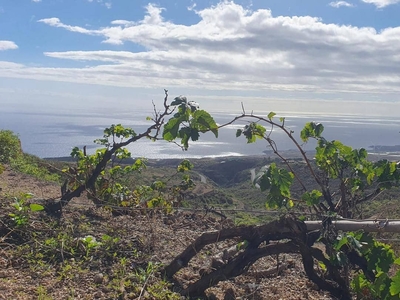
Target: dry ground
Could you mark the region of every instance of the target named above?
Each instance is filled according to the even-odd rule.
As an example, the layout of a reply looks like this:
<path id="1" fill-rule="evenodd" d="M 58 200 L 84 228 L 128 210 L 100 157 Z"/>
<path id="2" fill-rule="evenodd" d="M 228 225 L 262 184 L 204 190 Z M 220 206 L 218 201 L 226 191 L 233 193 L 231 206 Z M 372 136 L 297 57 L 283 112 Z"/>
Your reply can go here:
<path id="1" fill-rule="evenodd" d="M 167 218 L 160 214 L 151 215 L 137 212 L 129 215 L 113 216 L 108 210 L 93 207 L 90 201 L 84 197 L 77 199 L 67 207 L 61 220 L 55 221 L 40 213 L 35 213 L 24 228 L 14 228 L 8 214 L 13 211 L 11 205 L 13 196 L 28 192 L 34 194 L 36 198 L 49 199 L 59 197 L 60 191 L 59 185 L 40 181 L 29 176 L 20 174 L 8 169 L 0 175 L 0 199 L 1 203 L 0 222 L 0 299 L 180 299 L 178 294 L 169 292 L 167 283 L 160 276 L 158 267 L 167 264 L 204 231 L 219 229 L 223 226 L 229 226 L 215 217 L 203 213 L 191 214 L 183 213 Z M 210 299 L 332 299 L 329 295 L 317 289 L 305 276 L 300 258 L 293 255 L 281 255 L 277 257 L 268 257 L 261 260 L 246 274 L 219 284 L 207 290 Z M 235 243 L 221 243 L 208 247 L 198 254 L 193 262 L 176 275 L 177 284 L 184 287 L 198 278 L 200 269 L 208 266 L 212 255 Z M 104 235 L 119 239 L 111 243 L 109 249 L 95 249 L 86 255 L 80 239 L 90 235 L 100 241 Z M 277 261 L 284 266 L 278 273 L 273 271 L 277 266 Z M 54 245 L 50 242 L 58 239 L 64 242 Z M 71 246 L 76 247 L 75 254 L 71 254 Z M 54 255 L 50 253 L 49 249 L 54 249 Z"/>

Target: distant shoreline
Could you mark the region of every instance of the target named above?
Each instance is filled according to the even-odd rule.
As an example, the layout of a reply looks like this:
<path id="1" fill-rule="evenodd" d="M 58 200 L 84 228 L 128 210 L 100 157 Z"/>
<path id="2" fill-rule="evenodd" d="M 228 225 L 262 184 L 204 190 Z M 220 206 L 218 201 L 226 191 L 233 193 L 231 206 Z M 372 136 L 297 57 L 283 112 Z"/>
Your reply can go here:
<path id="1" fill-rule="evenodd" d="M 207 160 L 221 161 L 232 160 L 250 160 L 266 158 L 266 157 L 273 158 L 279 158 L 271 151 L 264 151 L 264 153 L 257 155 L 226 156 L 219 156 L 211 157 L 213 156 L 195 157 L 186 157 L 178 158 L 174 157 L 170 158 L 149 158 L 143 157 L 151 163 L 154 163 L 163 161 L 167 161 L 167 164 L 178 162 L 178 163 L 184 159 L 196 161 Z M 370 159 L 374 161 L 381 159 L 396 160 L 400 160 L 400 145 L 396 146 L 379 146 L 382 151 L 377 151 L 376 152 L 377 148 L 373 149 L 376 151 L 372 152 L 368 151 L 368 155 Z M 283 156 L 289 159 L 298 159 L 302 158 L 301 154 L 297 150 L 293 149 L 291 150 L 284 150 L 280 152 Z M 61 157 L 51 157 L 43 158 L 44 160 L 55 161 L 73 162 L 77 160 L 69 156 L 63 156 Z M 384 151 L 391 147 L 399 147 L 399 151 Z M 305 152 L 310 156 L 308 157 L 313 157 L 315 152 L 314 150 L 309 150 Z M 141 158 L 139 157 L 126 160 L 125 163 L 131 163 L 134 159 Z"/>

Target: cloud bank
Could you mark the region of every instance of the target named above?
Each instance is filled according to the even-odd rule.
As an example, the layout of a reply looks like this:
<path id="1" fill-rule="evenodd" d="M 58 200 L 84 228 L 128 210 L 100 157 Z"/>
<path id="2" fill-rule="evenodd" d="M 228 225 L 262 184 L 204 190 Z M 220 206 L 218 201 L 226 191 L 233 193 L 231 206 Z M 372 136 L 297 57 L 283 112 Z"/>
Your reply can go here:
<path id="1" fill-rule="evenodd" d="M 200 22 L 190 25 L 178 24 L 163 18 L 163 8 L 150 4 L 146 8 L 146 14 L 141 21 L 115 20 L 106 27 L 92 29 L 66 24 L 56 17 L 42 19 L 37 22 L 62 30 L 84 35 L 101 37 L 104 44 L 111 44 L 113 49 L 119 45 L 138 45 L 146 50 L 136 52 L 107 50 L 99 51 L 72 51 L 44 52 L 45 56 L 82 63 L 82 67 L 66 68 L 56 67 L 30 67 L 19 64 L 0 62 L 0 76 L 43 79 L 131 87 L 178 87 L 199 88 L 208 90 L 274 91 L 325 93 L 373 93 L 382 94 L 400 92 L 400 27 L 388 28 L 379 32 L 370 27 L 358 27 L 324 23 L 321 19 L 308 16 L 274 16 L 272 11 L 266 9 L 250 10 L 232 2 L 226 1 L 201 10 L 189 9 L 200 17 Z"/>

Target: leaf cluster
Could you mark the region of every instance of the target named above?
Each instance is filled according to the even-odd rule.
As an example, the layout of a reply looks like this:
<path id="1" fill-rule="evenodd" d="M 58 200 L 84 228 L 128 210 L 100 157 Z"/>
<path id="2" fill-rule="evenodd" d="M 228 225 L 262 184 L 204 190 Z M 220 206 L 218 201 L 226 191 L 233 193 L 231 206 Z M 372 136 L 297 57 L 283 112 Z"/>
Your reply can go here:
<path id="1" fill-rule="evenodd" d="M 352 280 L 351 285 L 356 294 L 358 299 L 370 299 L 370 298 L 387 300 L 392 299 L 400 299 L 400 270 L 391 278 L 389 271 L 393 264 L 400 265 L 400 258 L 396 258 L 393 249 L 388 245 L 375 240 L 369 233 L 361 232 L 351 232 L 339 235 L 334 245 L 336 256 L 331 259 L 337 262 L 340 267 L 350 263 L 344 253 L 354 252 L 366 259 L 367 265 L 367 269 L 362 272 L 358 272 Z M 373 276 L 371 278 L 371 272 Z"/>
<path id="2" fill-rule="evenodd" d="M 178 138 L 181 140 L 181 144 L 184 150 L 187 150 L 189 146 L 189 140 L 196 141 L 199 139 L 200 133 L 204 133 L 210 131 L 218 138 L 218 127 L 216 123 L 209 113 L 203 110 L 199 110 L 199 104 L 193 101 L 188 101 L 186 97 L 180 96 L 175 98 L 171 105 L 176 108 L 177 112 L 167 122 L 164 127 L 162 136 L 165 141 L 172 141 Z"/>
<path id="3" fill-rule="evenodd" d="M 268 190 L 268 192 L 266 204 L 267 208 L 275 208 L 285 206 L 292 207 L 295 205 L 291 199 L 291 193 L 290 188 L 292 184 L 294 176 L 293 173 L 289 172 L 285 169 L 281 168 L 278 168 L 276 164 L 272 163 L 265 171 L 259 172 L 252 183 L 259 185 L 262 191 Z"/>

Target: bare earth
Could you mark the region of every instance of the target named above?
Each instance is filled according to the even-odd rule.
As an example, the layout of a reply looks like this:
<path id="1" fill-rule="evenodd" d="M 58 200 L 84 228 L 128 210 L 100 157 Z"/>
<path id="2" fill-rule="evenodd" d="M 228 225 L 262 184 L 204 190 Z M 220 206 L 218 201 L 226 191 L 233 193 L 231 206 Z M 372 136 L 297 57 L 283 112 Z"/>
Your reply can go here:
<path id="1" fill-rule="evenodd" d="M 213 216 L 202 214 L 176 214 L 172 217 L 167 218 L 161 215 L 135 214 L 115 216 L 103 209 L 95 208 L 86 197 L 74 200 L 65 210 L 59 225 L 68 229 L 75 238 L 83 237 L 89 234 L 99 239 L 105 233 L 121 239 L 117 257 L 106 263 L 104 259 L 96 259 L 96 255 L 80 266 L 75 260 L 68 260 L 68 265 L 73 267 L 70 271 L 62 269 L 66 262 L 51 262 L 33 268 L 31 263 L 20 257 L 17 250 L 18 242 L 12 233 L 7 233 L 7 223 L 11 197 L 27 192 L 34 194 L 36 199 L 57 198 L 60 194 L 60 187 L 56 184 L 40 181 L 29 176 L 16 173 L 8 169 L 0 175 L 0 199 L 2 207 L 0 217 L 0 299 L 155 299 L 145 290 L 140 289 L 161 280 L 157 272 L 150 274 L 148 281 L 135 283 L 135 279 L 126 280 L 131 274 L 135 274 L 137 266 L 144 266 L 149 261 L 166 265 L 204 231 L 214 230 L 230 225 Z M 327 293 L 317 290 L 315 285 L 306 278 L 299 256 L 282 254 L 278 257 L 269 257 L 262 259 L 246 274 L 220 283 L 216 286 L 207 290 L 207 295 L 212 299 L 333 299 Z M 234 244 L 235 240 L 213 245 L 202 251 L 188 267 L 177 273 L 175 280 L 183 287 L 200 278 L 199 270 L 210 265 L 211 256 Z M 37 218 L 29 219 L 29 229 L 34 230 L 50 230 L 50 221 L 43 217 L 44 213 L 39 213 Z M 117 277 L 115 269 L 121 266 L 121 260 L 125 254 L 129 259 L 129 264 L 124 265 L 124 276 Z M 34 249 L 36 241 L 24 241 L 25 244 Z M 114 288 L 117 279 L 124 283 L 118 288 Z M 138 254 L 132 257 L 132 251 Z M 98 281 L 100 274 L 103 279 Z"/>

